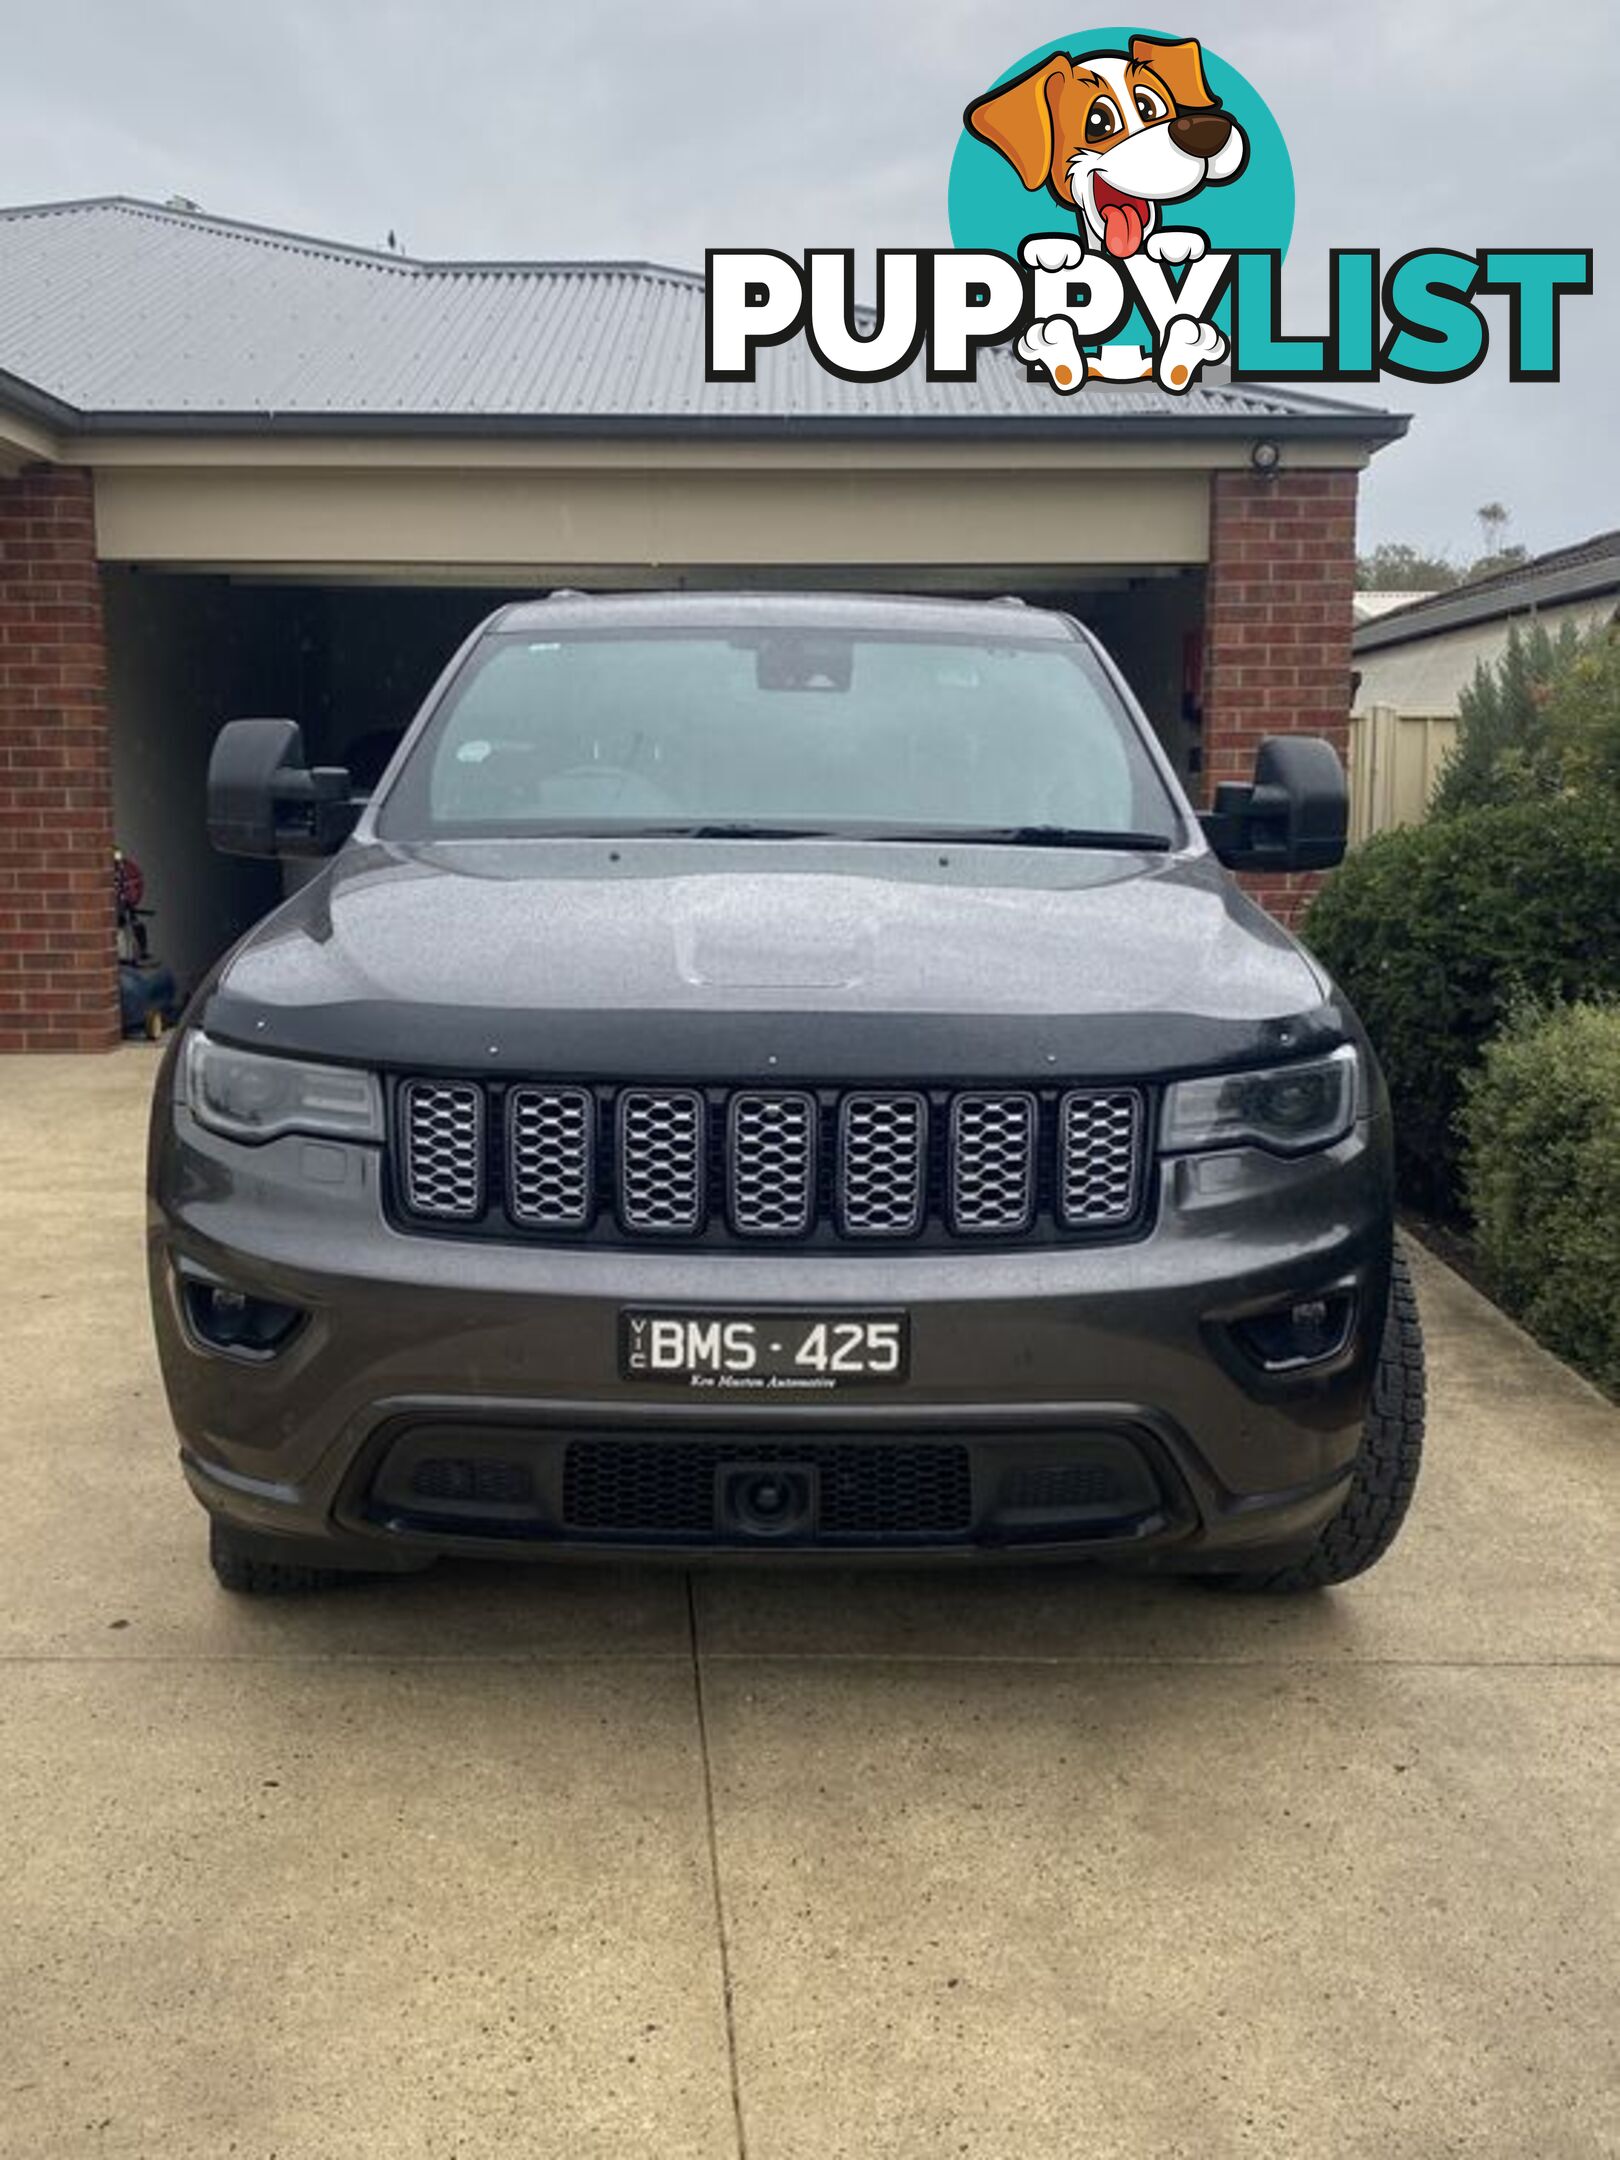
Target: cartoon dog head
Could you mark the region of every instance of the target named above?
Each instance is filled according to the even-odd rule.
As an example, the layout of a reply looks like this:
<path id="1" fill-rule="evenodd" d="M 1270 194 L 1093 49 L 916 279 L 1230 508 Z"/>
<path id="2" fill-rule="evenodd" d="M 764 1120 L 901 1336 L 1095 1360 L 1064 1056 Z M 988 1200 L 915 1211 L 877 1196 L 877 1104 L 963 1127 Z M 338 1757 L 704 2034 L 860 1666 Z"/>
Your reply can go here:
<path id="1" fill-rule="evenodd" d="M 1185 199 L 1205 185 L 1235 179 L 1247 162 L 1248 141 L 1206 84 L 1199 43 L 1135 36 L 1127 53 L 1053 54 L 1018 79 L 977 100 L 964 114 L 965 126 L 1009 160 L 1028 190 L 1046 187 L 1077 214 L 1088 243 L 1120 259 L 1133 255 L 1158 222 L 1158 204 Z"/>

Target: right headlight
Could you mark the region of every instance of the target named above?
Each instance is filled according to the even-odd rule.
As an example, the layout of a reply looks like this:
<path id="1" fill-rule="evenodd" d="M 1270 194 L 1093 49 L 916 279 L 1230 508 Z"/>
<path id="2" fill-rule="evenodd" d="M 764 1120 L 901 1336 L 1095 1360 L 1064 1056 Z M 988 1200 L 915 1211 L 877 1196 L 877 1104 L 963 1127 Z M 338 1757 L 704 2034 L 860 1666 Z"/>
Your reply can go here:
<path id="1" fill-rule="evenodd" d="M 1325 1056 L 1253 1071 L 1206 1076 L 1175 1082 L 1165 1092 L 1160 1144 L 1169 1153 L 1253 1145 L 1286 1155 L 1329 1146 L 1348 1131 L 1356 1115 L 1359 1067 L 1357 1048 L 1347 1043 Z"/>
<path id="2" fill-rule="evenodd" d="M 181 1094 L 200 1124 L 243 1143 L 260 1143 L 290 1132 L 379 1142 L 383 1136 L 382 1096 L 377 1077 L 366 1071 L 252 1051 L 215 1041 L 199 1030 L 186 1037 L 181 1070 Z"/>

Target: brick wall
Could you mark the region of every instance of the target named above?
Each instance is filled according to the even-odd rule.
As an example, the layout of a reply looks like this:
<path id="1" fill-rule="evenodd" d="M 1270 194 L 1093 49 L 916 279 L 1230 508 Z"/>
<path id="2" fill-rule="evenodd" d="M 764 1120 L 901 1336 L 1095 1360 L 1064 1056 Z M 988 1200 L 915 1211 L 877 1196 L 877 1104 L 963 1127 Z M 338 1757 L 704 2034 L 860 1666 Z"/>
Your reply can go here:
<path id="1" fill-rule="evenodd" d="M 108 1048 L 119 1036 L 111 877 L 112 828 L 100 579 L 96 561 L 92 478 L 86 470 L 40 466 L 0 481 L 0 1052 Z"/>
<path id="2" fill-rule="evenodd" d="M 1210 554 L 1206 590 L 1203 738 L 1207 786 L 1251 778 L 1256 747 L 1266 734 L 1297 732 L 1324 735 L 1347 759 L 1357 474 L 1353 471 L 1283 471 L 1268 479 L 1245 471 L 1212 475 Z M 1245 887 L 1284 922 L 1294 923 L 1321 878 L 1316 873 L 1242 878 Z"/>

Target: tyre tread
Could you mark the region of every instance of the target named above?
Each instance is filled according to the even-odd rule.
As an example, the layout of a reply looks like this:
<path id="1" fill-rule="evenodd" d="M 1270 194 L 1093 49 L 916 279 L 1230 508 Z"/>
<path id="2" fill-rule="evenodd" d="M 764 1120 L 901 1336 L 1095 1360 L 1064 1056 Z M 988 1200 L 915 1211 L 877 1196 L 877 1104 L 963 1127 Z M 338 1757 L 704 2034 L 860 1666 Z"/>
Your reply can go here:
<path id="1" fill-rule="evenodd" d="M 269 1560 L 243 1546 L 225 1526 L 212 1519 L 209 1528 L 209 1561 L 222 1588 L 239 1595 L 283 1597 L 300 1596 L 327 1591 L 362 1578 L 355 1571 L 296 1560 Z"/>
<path id="2" fill-rule="evenodd" d="M 1398 1249 L 1393 1258 L 1385 1331 L 1353 1480 L 1342 1506 L 1321 1531 L 1314 1547 L 1300 1560 L 1269 1570 L 1210 1577 L 1211 1585 L 1242 1591 L 1281 1594 L 1315 1591 L 1349 1580 L 1375 1566 L 1399 1533 L 1415 1492 L 1421 1464 L 1426 1414 L 1426 1366 L 1421 1319 L 1407 1261 Z"/>

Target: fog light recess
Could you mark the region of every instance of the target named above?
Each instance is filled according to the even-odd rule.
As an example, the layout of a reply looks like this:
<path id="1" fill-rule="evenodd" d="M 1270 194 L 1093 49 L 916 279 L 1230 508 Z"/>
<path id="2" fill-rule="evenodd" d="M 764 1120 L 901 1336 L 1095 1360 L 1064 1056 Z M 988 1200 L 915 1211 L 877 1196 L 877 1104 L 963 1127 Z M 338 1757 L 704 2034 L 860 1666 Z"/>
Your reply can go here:
<path id="1" fill-rule="evenodd" d="M 182 1301 L 188 1326 L 197 1339 L 211 1349 L 251 1361 L 269 1358 L 285 1347 L 305 1316 L 301 1308 L 257 1296 L 227 1282 L 203 1278 L 184 1270 L 180 1280 Z"/>
<path id="2" fill-rule="evenodd" d="M 1268 1372 L 1285 1372 L 1325 1362 L 1338 1356 L 1349 1342 L 1355 1321 L 1356 1303 L 1353 1291 L 1335 1290 L 1289 1301 L 1233 1324 L 1233 1335 L 1248 1357 Z"/>

